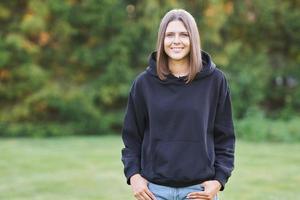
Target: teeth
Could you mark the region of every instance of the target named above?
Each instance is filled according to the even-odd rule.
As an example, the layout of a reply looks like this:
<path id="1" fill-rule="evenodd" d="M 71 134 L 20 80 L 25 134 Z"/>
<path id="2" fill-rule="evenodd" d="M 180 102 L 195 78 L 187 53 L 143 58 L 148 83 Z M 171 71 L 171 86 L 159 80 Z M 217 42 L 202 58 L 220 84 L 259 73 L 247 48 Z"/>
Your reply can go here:
<path id="1" fill-rule="evenodd" d="M 182 50 L 184 48 L 172 48 L 170 49 L 177 50 Z"/>

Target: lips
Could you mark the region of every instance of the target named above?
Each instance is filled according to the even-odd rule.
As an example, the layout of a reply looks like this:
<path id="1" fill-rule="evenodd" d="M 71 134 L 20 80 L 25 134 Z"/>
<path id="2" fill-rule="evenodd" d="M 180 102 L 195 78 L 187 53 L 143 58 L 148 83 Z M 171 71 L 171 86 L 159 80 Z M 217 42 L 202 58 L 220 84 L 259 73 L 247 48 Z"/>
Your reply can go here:
<path id="1" fill-rule="evenodd" d="M 171 50 L 174 52 L 180 52 L 185 48 L 181 47 L 171 47 Z"/>

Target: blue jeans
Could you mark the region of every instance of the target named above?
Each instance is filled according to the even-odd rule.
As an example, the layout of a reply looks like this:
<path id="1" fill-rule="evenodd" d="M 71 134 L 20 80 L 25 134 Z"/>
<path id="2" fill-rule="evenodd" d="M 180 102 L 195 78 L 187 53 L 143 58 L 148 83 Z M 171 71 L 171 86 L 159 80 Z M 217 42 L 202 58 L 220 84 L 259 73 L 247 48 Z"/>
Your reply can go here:
<path id="1" fill-rule="evenodd" d="M 187 200 L 187 195 L 192 192 L 203 191 L 204 191 L 204 187 L 199 184 L 186 187 L 180 187 L 178 188 L 174 187 L 164 186 L 156 184 L 149 182 L 148 186 L 149 190 L 153 193 L 157 200 Z M 215 195 L 214 200 L 218 200 L 218 197 L 216 196 Z"/>

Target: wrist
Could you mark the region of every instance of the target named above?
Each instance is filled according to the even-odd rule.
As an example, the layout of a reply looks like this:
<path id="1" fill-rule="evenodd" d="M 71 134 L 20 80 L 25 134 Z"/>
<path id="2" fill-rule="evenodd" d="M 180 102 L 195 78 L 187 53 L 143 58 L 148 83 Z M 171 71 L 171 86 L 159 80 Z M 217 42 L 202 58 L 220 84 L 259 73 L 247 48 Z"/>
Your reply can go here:
<path id="1" fill-rule="evenodd" d="M 220 191 L 221 187 L 222 189 L 222 184 L 219 182 L 221 181 L 215 180 L 214 181 L 218 187 Z"/>
<path id="2" fill-rule="evenodd" d="M 130 178 L 130 182 L 133 182 L 131 181 L 137 178 L 141 177 L 141 175 L 137 173 L 137 174 L 132 175 Z"/>

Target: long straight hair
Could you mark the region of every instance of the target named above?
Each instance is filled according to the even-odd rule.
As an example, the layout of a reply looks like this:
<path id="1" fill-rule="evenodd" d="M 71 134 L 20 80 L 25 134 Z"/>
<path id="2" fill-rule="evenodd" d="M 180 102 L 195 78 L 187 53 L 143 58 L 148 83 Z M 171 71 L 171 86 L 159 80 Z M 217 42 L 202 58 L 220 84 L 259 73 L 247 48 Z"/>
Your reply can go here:
<path id="1" fill-rule="evenodd" d="M 200 37 L 196 22 L 192 15 L 186 11 L 182 9 L 173 9 L 166 13 L 164 17 L 162 18 L 159 29 L 158 34 L 156 47 L 157 51 L 157 58 L 156 56 L 157 63 L 157 74 L 161 80 L 166 80 L 166 75 L 170 74 L 170 70 L 168 64 L 168 56 L 164 50 L 164 42 L 166 29 L 168 25 L 171 21 L 175 21 L 179 20 L 183 23 L 189 35 L 191 48 L 190 47 L 189 60 L 189 73 L 187 77 L 186 83 L 190 82 L 196 77 L 197 72 L 201 71 L 202 67 L 201 46 L 200 41 Z"/>

